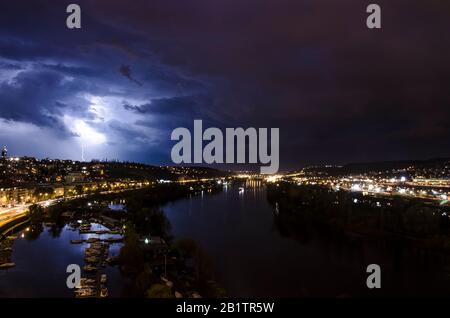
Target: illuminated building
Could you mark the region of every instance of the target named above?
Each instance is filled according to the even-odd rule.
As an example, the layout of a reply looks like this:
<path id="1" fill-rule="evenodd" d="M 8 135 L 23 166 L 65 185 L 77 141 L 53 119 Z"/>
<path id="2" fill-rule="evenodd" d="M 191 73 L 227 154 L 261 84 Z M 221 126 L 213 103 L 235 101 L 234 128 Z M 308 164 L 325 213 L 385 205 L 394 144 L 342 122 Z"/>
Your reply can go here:
<path id="1" fill-rule="evenodd" d="M 7 147 L 5 146 L 4 145 L 1 153 L 1 158 L 2 160 L 6 160 L 7 158 Z"/>
<path id="2" fill-rule="evenodd" d="M 77 183 L 81 183 L 85 181 L 85 177 L 83 173 L 81 172 L 70 172 L 65 178 L 65 182 L 68 184 Z"/>

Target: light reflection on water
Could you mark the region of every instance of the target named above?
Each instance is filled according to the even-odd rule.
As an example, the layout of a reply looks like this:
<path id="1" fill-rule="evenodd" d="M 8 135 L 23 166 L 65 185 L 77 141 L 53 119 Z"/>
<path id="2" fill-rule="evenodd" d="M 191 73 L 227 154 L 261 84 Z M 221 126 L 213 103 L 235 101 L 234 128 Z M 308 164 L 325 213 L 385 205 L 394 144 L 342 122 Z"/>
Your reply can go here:
<path id="1" fill-rule="evenodd" d="M 57 238 L 53 236 L 48 226 L 44 226 L 44 230 L 37 239 L 32 240 L 26 239 L 30 235 L 24 230 L 15 234 L 19 237 L 14 242 L 13 249 L 12 262 L 16 263 L 16 268 L 0 271 L 0 297 L 73 297 L 73 290 L 68 289 L 66 285 L 67 274 L 66 269 L 69 264 L 78 264 L 82 268 L 84 264 L 84 251 L 89 243 L 71 244 L 70 240 L 86 239 L 93 237 L 105 238 L 110 237 L 118 237 L 118 235 L 106 234 L 99 235 L 93 234 L 80 234 L 69 225 L 65 225 Z M 103 269 L 108 277 L 108 289 L 111 297 L 120 297 L 124 280 L 121 276 L 117 267 L 107 267 Z M 118 255 L 121 244 L 110 244 L 110 256 Z M 104 226 L 97 224 L 92 224 L 92 230 L 107 230 Z M 21 238 L 21 233 L 25 233 L 25 238 Z"/>
<path id="2" fill-rule="evenodd" d="M 215 262 L 217 282 L 227 290 L 229 296 L 257 297 L 338 296 L 434 296 L 450 296 L 450 263 L 447 256 L 437 255 L 393 242 L 368 242 L 360 239 L 340 240 L 326 232 L 314 231 L 294 218 L 284 216 L 267 202 L 265 188 L 260 181 L 244 184 L 244 191 L 239 191 L 239 187 L 229 186 L 220 194 L 197 196 L 167 204 L 164 209 L 172 225 L 172 233 L 176 238 L 193 238 L 211 255 Z M 13 262 L 17 264 L 15 268 L 0 272 L 0 297 L 73 297 L 73 292 L 66 287 L 66 266 L 71 263 L 83 265 L 84 250 L 88 244 L 71 244 L 69 240 L 99 236 L 91 234 L 80 235 L 69 226 L 65 226 L 58 237 L 53 237 L 47 226 L 36 240 L 17 239 L 14 244 Z M 117 267 L 107 267 L 109 295 L 113 297 L 121 296 L 128 282 L 120 274 Z M 382 267 L 382 289 L 375 291 L 366 289 L 366 266 L 373 263 L 378 264 Z M 110 255 L 117 255 L 121 244 L 111 244 Z M 100 225 L 93 225 L 92 230 L 105 229 Z"/>
<path id="3" fill-rule="evenodd" d="M 169 203 L 164 209 L 172 225 L 172 233 L 176 238 L 194 238 L 214 258 L 216 269 L 216 279 L 227 291 L 230 296 L 245 297 L 286 297 L 309 296 L 332 297 L 361 296 L 405 296 L 409 295 L 430 296 L 435 295 L 450 296 L 450 262 L 447 256 L 434 255 L 394 242 L 374 242 L 356 238 L 346 239 L 338 239 L 325 231 L 314 231 L 294 218 L 282 216 L 277 210 L 277 206 L 272 207 L 266 200 L 266 190 L 261 182 L 255 181 L 245 183 L 243 192 L 234 186 L 219 194 L 202 198 L 194 197 L 190 199 Z M 373 263 L 378 264 L 382 267 L 382 289 L 377 291 L 366 289 L 366 266 Z"/>
<path id="4" fill-rule="evenodd" d="M 123 203 L 119 203 L 111 202 L 108 206 L 109 209 L 115 211 L 121 211 L 125 210 L 125 204 Z"/>

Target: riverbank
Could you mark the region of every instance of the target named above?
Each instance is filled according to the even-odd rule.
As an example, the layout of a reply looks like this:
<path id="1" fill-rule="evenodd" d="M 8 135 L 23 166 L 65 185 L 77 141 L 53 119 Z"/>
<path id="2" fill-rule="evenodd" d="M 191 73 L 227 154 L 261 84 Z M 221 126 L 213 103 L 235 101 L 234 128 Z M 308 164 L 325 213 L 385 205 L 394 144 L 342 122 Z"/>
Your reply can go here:
<path id="1" fill-rule="evenodd" d="M 170 297 L 192 297 L 199 294 L 195 290 L 194 284 L 188 282 L 184 256 L 178 260 L 170 234 L 170 226 L 167 222 L 163 212 L 157 208 L 171 201 L 200 195 L 217 193 L 222 187 L 215 182 L 201 182 L 179 185 L 168 185 L 112 194 L 98 195 L 60 202 L 44 209 L 37 206 L 32 208 L 29 227 L 25 230 L 14 233 L 21 239 L 7 247 L 10 252 L 4 262 L 14 260 L 17 264 L 17 268 L 8 270 L 0 274 L 5 284 L 14 283 L 9 278 L 20 277 L 21 272 L 33 275 L 27 268 L 31 259 L 23 259 L 22 249 L 17 254 L 15 250 L 24 248 L 24 243 L 34 245 L 47 237 L 54 241 L 36 249 L 46 249 L 46 253 L 41 251 L 43 255 L 50 253 L 72 254 L 75 250 L 79 259 L 73 264 L 79 264 L 83 270 L 83 285 L 75 294 L 81 297 L 132 296 L 137 297 L 142 296 L 157 297 L 159 292 L 154 290 L 161 284 L 168 288 Z M 136 236 L 137 248 L 144 257 L 142 264 L 147 272 L 143 272 L 138 259 L 132 258 L 131 263 L 133 268 L 139 270 L 134 272 L 127 270 L 127 250 L 130 246 L 130 231 Z M 60 271 L 58 288 L 52 287 L 62 293 L 57 297 L 73 297 L 73 292 L 62 291 L 66 276 Z M 111 201 L 120 201 L 124 208 L 109 207 Z M 0 295 L 18 295 L 2 289 L 0 284 Z M 62 251 L 57 251 L 63 242 L 70 245 Z M 117 281 L 125 282 L 118 292 Z M 108 286 L 100 283 L 103 279 L 108 281 Z M 35 296 L 46 296 L 47 291 Z M 21 297 L 23 290 L 19 290 L 17 294 Z M 106 246 L 110 247 L 109 254 L 107 251 Z M 103 228 L 95 228 L 95 224 Z M 47 255 L 50 260 L 54 258 Z M 150 274 L 144 279 L 146 273 Z M 115 273 L 111 277 L 111 271 Z"/>

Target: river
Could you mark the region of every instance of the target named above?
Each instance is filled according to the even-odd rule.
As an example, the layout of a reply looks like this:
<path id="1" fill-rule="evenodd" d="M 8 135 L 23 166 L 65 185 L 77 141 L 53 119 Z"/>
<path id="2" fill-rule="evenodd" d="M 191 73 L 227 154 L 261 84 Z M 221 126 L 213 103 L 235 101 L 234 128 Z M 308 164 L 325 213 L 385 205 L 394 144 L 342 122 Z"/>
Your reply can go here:
<path id="1" fill-rule="evenodd" d="M 223 192 L 214 195 L 206 194 L 169 203 L 163 208 L 171 224 L 171 232 L 175 239 L 187 238 L 194 239 L 214 260 L 215 280 L 233 297 L 306 297 L 405 296 L 450 296 L 450 257 L 420 250 L 401 242 L 376 241 L 358 237 L 340 237 L 319 229 L 304 227 L 294 219 L 280 216 L 276 208 L 266 201 L 266 188 L 258 181 L 246 183 L 243 191 L 236 187 L 225 188 Z M 17 266 L 12 269 L 0 271 L 0 297 L 73 297 L 73 292 L 66 288 L 66 266 L 71 263 L 82 264 L 85 245 L 70 244 L 70 239 L 80 239 L 79 234 L 66 225 L 58 236 L 53 235 L 47 226 L 36 239 L 21 238 L 22 233 L 26 236 L 26 229 L 16 234 L 20 237 L 14 242 L 12 260 Z M 117 267 L 107 267 L 109 296 L 118 297 L 126 295 L 128 281 L 121 276 Z M 378 264 L 381 268 L 381 290 L 368 289 L 366 285 L 366 267 L 370 264 Z M 118 252 L 120 245 L 116 244 L 110 251 L 115 256 Z"/>
<path id="2" fill-rule="evenodd" d="M 342 238 L 320 230 L 305 228 L 294 219 L 277 216 L 276 208 L 268 204 L 266 197 L 266 188 L 256 180 L 246 183 L 243 193 L 236 187 L 232 187 L 217 195 L 198 197 L 168 204 L 164 209 L 172 225 L 172 233 L 177 238 L 194 238 L 213 258 L 216 266 L 217 280 L 227 291 L 228 295 L 236 297 L 335 297 L 435 296 L 450 296 L 450 257 L 418 250 L 401 242 L 370 241 L 363 238 Z M 367 289 L 366 280 L 369 275 L 366 271 L 368 264 L 378 264 L 381 269 L 381 289 Z"/>

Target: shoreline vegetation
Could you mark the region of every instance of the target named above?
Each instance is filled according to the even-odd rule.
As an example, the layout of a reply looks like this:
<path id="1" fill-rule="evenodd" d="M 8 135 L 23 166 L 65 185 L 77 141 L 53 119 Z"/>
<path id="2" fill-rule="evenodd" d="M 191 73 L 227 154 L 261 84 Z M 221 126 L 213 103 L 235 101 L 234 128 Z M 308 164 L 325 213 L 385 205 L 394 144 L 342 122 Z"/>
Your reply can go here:
<path id="1" fill-rule="evenodd" d="M 291 223 L 299 225 L 303 228 L 309 226 L 324 229 L 329 233 L 343 237 L 352 238 L 361 238 L 371 240 L 382 240 L 390 242 L 412 243 L 416 248 L 436 252 L 450 252 L 450 227 L 449 208 L 435 203 L 412 198 L 392 197 L 376 197 L 366 196 L 361 193 L 355 193 L 342 190 L 336 191 L 327 187 L 318 185 L 299 185 L 282 182 L 267 185 L 267 199 L 275 208 L 276 218 L 285 220 L 289 219 Z"/>
<path id="2" fill-rule="evenodd" d="M 32 240 L 38 238 L 44 229 L 44 224 L 50 226 L 50 233 L 57 238 L 68 223 L 75 229 L 80 228 L 81 223 L 97 222 L 115 230 L 120 229 L 122 244 L 119 255 L 109 262 L 111 266 L 118 266 L 121 274 L 127 282 L 122 291 L 123 296 L 130 297 L 168 298 L 225 297 L 227 292 L 214 281 L 215 274 L 214 263 L 209 255 L 193 240 L 186 238 L 176 240 L 171 234 L 171 225 L 164 212 L 162 207 L 169 202 L 198 195 L 202 193 L 213 194 L 222 191 L 222 186 L 215 181 L 208 182 L 195 182 L 187 184 L 161 184 L 142 189 L 129 190 L 120 193 L 100 194 L 94 194 L 90 196 L 68 201 L 63 201 L 45 208 L 38 205 L 31 206 L 27 215 L 29 219 L 26 239 Z M 114 210 L 109 208 L 109 203 L 118 201 L 124 206 L 123 210 Z"/>

